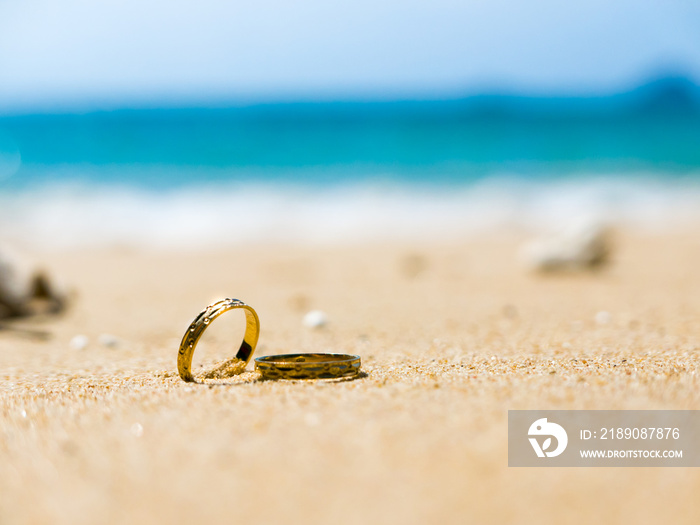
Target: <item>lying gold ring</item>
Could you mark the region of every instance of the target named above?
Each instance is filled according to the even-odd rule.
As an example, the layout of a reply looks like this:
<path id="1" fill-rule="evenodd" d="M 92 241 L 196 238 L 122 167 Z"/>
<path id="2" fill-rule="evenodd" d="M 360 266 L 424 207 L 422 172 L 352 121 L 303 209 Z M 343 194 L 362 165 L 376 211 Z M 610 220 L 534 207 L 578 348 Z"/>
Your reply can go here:
<path id="1" fill-rule="evenodd" d="M 246 317 L 246 328 L 243 340 L 235 357 L 219 365 L 213 370 L 205 374 L 205 378 L 227 377 L 243 372 L 255 349 L 258 340 L 260 327 L 258 315 L 252 307 L 236 299 L 225 299 L 207 306 L 194 320 L 189 327 L 180 344 L 177 363 L 179 375 L 184 381 L 191 382 L 195 381 L 191 371 L 191 367 L 194 350 L 203 333 L 213 320 L 222 314 L 230 310 L 239 308 L 244 310 Z"/>
<path id="2" fill-rule="evenodd" d="M 255 358 L 255 365 L 264 379 L 330 379 L 354 377 L 359 375 L 361 363 L 360 357 L 355 355 L 326 353 L 299 353 L 295 354 L 274 355 Z"/>

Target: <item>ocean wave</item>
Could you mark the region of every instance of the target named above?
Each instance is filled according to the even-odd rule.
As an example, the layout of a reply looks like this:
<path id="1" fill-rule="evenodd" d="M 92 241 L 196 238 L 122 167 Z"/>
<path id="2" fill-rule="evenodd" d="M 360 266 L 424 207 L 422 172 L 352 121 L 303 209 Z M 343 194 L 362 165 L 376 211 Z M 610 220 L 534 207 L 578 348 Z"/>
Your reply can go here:
<path id="1" fill-rule="evenodd" d="M 324 187 L 298 184 L 250 184 L 214 183 L 181 187 L 163 192 L 113 184 L 72 184 L 46 185 L 0 195 L 0 237 L 40 248 L 54 249 L 116 245 L 158 249 L 215 248 L 247 243 L 271 242 L 338 243 L 393 240 L 453 240 L 496 231 L 550 231 L 586 220 L 658 232 L 700 224 L 700 177 L 665 179 L 659 175 L 617 176 L 598 174 L 560 180 L 531 180 L 515 176 L 495 176 L 467 184 L 447 186 L 365 182 Z"/>

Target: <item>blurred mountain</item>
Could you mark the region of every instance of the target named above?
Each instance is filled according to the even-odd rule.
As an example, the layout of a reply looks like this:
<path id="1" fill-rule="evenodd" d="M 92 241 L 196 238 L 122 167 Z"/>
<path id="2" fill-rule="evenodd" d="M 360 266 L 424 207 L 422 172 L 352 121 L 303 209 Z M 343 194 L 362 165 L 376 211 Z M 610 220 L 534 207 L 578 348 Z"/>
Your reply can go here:
<path id="1" fill-rule="evenodd" d="M 655 80 L 640 87 L 628 94 L 632 99 L 636 99 L 639 111 L 670 114 L 687 113 L 700 113 L 700 87 L 685 77 L 668 77 Z"/>
<path id="2" fill-rule="evenodd" d="M 524 117 L 537 118 L 626 118 L 648 114 L 656 117 L 685 115 L 694 119 L 700 112 L 700 87 L 687 77 L 679 76 L 670 76 L 658 78 L 626 92 L 597 96 L 528 96 L 508 94 L 485 94 L 465 98 L 452 102 L 455 113 L 466 117 L 483 116 L 509 118 L 520 118 Z M 450 101 L 443 101 L 444 109 L 448 108 Z"/>

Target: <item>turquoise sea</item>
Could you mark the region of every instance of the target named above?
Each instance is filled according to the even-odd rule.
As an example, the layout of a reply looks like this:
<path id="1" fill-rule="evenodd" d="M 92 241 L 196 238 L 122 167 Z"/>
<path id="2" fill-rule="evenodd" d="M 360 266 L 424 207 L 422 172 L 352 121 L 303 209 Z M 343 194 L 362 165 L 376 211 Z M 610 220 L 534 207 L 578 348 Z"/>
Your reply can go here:
<path id="1" fill-rule="evenodd" d="M 667 222 L 692 220 L 700 204 L 700 89 L 687 80 L 667 77 L 622 94 L 596 97 L 528 97 L 498 94 L 446 100 L 408 101 L 285 103 L 200 108 L 128 109 L 95 112 L 10 115 L 0 116 L 0 234 L 37 240 L 42 243 L 133 242 L 140 244 L 178 244 L 183 235 L 196 235 L 204 244 L 248 240 L 245 235 L 215 227 L 227 213 L 244 210 L 250 219 L 251 238 L 342 240 L 367 236 L 457 234 L 503 226 L 531 227 L 585 215 L 597 215 L 607 220 L 663 227 Z"/>

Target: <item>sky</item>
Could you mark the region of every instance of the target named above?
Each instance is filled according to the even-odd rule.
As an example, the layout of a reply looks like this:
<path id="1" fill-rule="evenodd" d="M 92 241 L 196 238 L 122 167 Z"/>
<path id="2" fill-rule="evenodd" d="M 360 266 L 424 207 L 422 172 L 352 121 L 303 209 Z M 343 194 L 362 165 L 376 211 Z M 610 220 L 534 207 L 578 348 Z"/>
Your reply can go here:
<path id="1" fill-rule="evenodd" d="M 9 113 L 71 107 L 94 109 L 141 106 L 201 105 L 232 102 L 339 99 L 440 98 L 492 91 L 534 94 L 593 94 L 621 91 L 662 74 L 682 74 L 700 82 L 700 3 L 696 0 L 299 0 L 259 0 L 244 2 L 228 0 L 0 0 L 0 112 Z"/>

